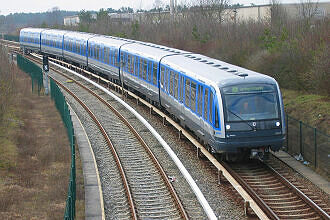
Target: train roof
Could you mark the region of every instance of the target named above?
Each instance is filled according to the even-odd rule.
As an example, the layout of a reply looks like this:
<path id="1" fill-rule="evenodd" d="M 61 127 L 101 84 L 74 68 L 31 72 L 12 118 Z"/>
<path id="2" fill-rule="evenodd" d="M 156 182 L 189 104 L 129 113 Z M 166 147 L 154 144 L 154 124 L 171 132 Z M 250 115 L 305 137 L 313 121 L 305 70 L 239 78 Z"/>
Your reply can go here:
<path id="1" fill-rule="evenodd" d="M 128 44 L 123 46 L 121 50 L 124 51 L 137 55 L 151 59 L 158 61 L 164 57 L 170 55 L 177 55 L 181 54 L 188 53 L 188 52 L 176 49 L 158 45 L 150 43 L 138 42 L 130 44 Z"/>
<path id="2" fill-rule="evenodd" d="M 50 29 L 46 29 L 42 31 L 41 34 L 42 35 L 47 35 L 58 36 L 63 35 L 69 32 L 70 32 L 72 31 L 62 30 Z"/>
<path id="3" fill-rule="evenodd" d="M 175 70 L 182 72 L 188 75 L 201 81 L 221 87 L 238 84 L 245 83 L 265 83 L 276 84 L 276 81 L 271 77 L 237 66 L 202 55 L 198 54 L 187 54 L 185 55 L 175 56 L 171 56 L 165 57 L 162 61 L 163 64 L 167 65 Z"/>
<path id="4" fill-rule="evenodd" d="M 80 32 L 70 32 L 72 31 L 65 33 L 64 35 L 64 39 L 67 38 L 72 39 L 87 40 L 91 38 L 91 37 L 98 36 L 97 34 L 86 33 Z"/>
<path id="5" fill-rule="evenodd" d="M 39 33 L 45 30 L 46 30 L 48 29 L 40 28 L 24 28 L 20 30 L 20 33 Z"/>
<path id="6" fill-rule="evenodd" d="M 129 40 L 115 37 L 107 36 L 98 35 L 96 36 L 95 36 L 89 40 L 90 43 L 103 44 L 106 46 L 119 48 L 121 46 L 127 43 L 135 42 L 133 40 Z"/>

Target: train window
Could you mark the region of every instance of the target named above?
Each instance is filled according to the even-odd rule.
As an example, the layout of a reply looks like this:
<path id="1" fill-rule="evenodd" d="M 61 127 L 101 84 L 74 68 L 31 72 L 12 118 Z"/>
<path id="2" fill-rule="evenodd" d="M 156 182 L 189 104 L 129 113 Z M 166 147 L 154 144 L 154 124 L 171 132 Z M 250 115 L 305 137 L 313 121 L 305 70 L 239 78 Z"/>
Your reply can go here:
<path id="1" fill-rule="evenodd" d="M 168 70 L 169 69 L 165 68 L 164 77 L 164 89 L 167 93 L 168 91 L 168 84 L 169 86 L 168 82 L 169 78 L 168 80 Z"/>
<path id="2" fill-rule="evenodd" d="M 190 79 L 186 78 L 185 79 L 185 105 L 190 108 Z"/>
<path id="3" fill-rule="evenodd" d="M 209 107 L 209 121 L 212 125 L 213 123 L 213 94 L 210 90 L 210 94 Z"/>
<path id="4" fill-rule="evenodd" d="M 196 85 L 197 87 L 196 82 L 192 81 L 191 84 L 191 108 L 195 113 L 196 109 Z"/>
<path id="5" fill-rule="evenodd" d="M 131 56 L 129 55 L 127 55 L 127 67 L 126 71 L 129 72 L 130 72 L 130 66 Z"/>
<path id="6" fill-rule="evenodd" d="M 131 55 L 130 58 L 130 73 L 134 74 L 134 56 Z"/>
<path id="7" fill-rule="evenodd" d="M 132 70 L 132 64 L 131 66 L 132 61 L 131 63 L 132 57 L 133 56 L 129 55 L 127 57 L 127 63 L 128 63 L 127 67 L 127 71 L 130 73 L 132 73 L 131 68 Z"/>
<path id="8" fill-rule="evenodd" d="M 184 84 L 185 86 L 184 81 L 184 76 L 180 74 L 180 83 L 179 81 L 180 87 L 180 102 L 184 103 L 183 102 L 184 98 Z"/>
<path id="9" fill-rule="evenodd" d="M 157 85 L 157 70 L 158 64 L 159 63 L 155 62 L 153 64 L 153 84 L 156 85 Z"/>
<path id="10" fill-rule="evenodd" d="M 128 69 L 128 55 L 126 52 L 124 55 L 124 69 L 127 73 Z"/>
<path id="11" fill-rule="evenodd" d="M 215 127 L 218 128 L 219 128 L 219 119 L 218 110 L 218 106 L 216 106 L 215 109 Z"/>
<path id="12" fill-rule="evenodd" d="M 138 57 L 136 55 L 134 58 L 134 71 L 136 76 L 138 76 L 139 65 L 137 64 L 139 64 L 138 60 L 139 61 Z"/>
<path id="13" fill-rule="evenodd" d="M 209 89 L 207 88 L 205 88 L 204 101 L 204 118 L 207 122 L 208 118 L 208 103 L 209 103 L 208 101 L 208 97 Z"/>
<path id="14" fill-rule="evenodd" d="M 170 95 L 174 96 L 173 90 L 174 92 L 174 85 L 173 87 L 174 83 L 174 73 L 171 69 L 169 72 L 170 75 L 169 76 L 170 80 L 169 81 L 169 89 Z"/>
<path id="15" fill-rule="evenodd" d="M 198 99 L 197 97 L 198 101 L 197 100 L 198 104 L 198 111 L 197 111 L 200 116 L 202 115 L 202 107 L 203 101 L 202 103 L 203 99 L 203 87 L 200 83 L 198 86 Z"/>
<path id="16" fill-rule="evenodd" d="M 177 72 L 175 72 L 174 81 L 174 96 L 177 100 L 178 98 L 178 85 L 179 81 L 178 83 L 179 77 L 179 76 Z"/>
<path id="17" fill-rule="evenodd" d="M 154 62 L 150 61 L 148 63 L 148 80 L 151 84 L 152 83 L 153 73 L 153 63 Z"/>
<path id="18" fill-rule="evenodd" d="M 164 89 L 164 78 L 165 70 L 164 66 L 161 66 L 160 73 L 161 80 L 160 85 L 161 88 Z"/>
<path id="19" fill-rule="evenodd" d="M 98 45 L 96 45 L 96 59 L 99 60 L 100 60 L 100 46 Z"/>
<path id="20" fill-rule="evenodd" d="M 147 66 L 147 61 L 143 59 L 143 79 L 146 80 L 147 80 L 147 68 L 148 64 Z"/>
<path id="21" fill-rule="evenodd" d="M 89 57 L 92 57 L 92 46 L 91 44 L 88 48 L 89 52 Z"/>
<path id="22" fill-rule="evenodd" d="M 103 58 L 104 63 L 108 64 L 109 62 L 109 48 L 105 47 L 104 48 L 104 60 Z"/>
<path id="23" fill-rule="evenodd" d="M 109 48 L 109 64 L 111 65 L 115 65 L 115 61 L 114 50 Z"/>
<path id="24" fill-rule="evenodd" d="M 141 57 L 139 60 L 139 76 L 142 80 L 143 76 L 143 60 Z"/>
<path id="25" fill-rule="evenodd" d="M 115 62 L 115 66 L 118 66 L 118 52 L 119 51 L 115 50 L 114 57 Z"/>

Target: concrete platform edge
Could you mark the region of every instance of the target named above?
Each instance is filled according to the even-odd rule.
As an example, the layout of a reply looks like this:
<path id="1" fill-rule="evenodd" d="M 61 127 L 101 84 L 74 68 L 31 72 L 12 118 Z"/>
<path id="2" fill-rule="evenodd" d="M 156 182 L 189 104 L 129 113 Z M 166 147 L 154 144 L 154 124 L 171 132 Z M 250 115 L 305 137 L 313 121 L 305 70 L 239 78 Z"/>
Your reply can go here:
<path id="1" fill-rule="evenodd" d="M 100 181 L 99 174 L 94 154 L 89 140 L 85 130 L 80 120 L 74 110 L 69 106 L 73 124 L 76 141 L 78 145 L 80 155 L 82 164 L 84 178 L 85 200 L 85 219 L 99 219 L 104 220 L 105 218 L 103 198 L 102 189 Z"/>

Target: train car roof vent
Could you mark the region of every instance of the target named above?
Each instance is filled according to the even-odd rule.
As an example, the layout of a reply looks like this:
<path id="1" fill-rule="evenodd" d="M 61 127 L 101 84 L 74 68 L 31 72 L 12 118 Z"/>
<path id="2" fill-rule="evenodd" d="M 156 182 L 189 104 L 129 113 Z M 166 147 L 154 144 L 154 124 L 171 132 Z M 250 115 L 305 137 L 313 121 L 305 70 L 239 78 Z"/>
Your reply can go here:
<path id="1" fill-rule="evenodd" d="M 237 72 L 237 70 L 228 70 L 228 72 L 233 73 Z"/>
<path id="2" fill-rule="evenodd" d="M 227 67 L 222 67 L 218 69 L 225 70 L 230 69 Z"/>
<path id="3" fill-rule="evenodd" d="M 208 62 L 207 64 L 211 65 L 215 63 L 212 62 Z"/>
<path id="4" fill-rule="evenodd" d="M 216 67 L 220 67 L 222 65 L 218 64 L 216 64 L 212 66 Z"/>
<path id="5" fill-rule="evenodd" d="M 196 58 L 193 60 L 201 60 L 201 58 Z"/>
<path id="6" fill-rule="evenodd" d="M 239 73 L 238 76 L 243 77 L 244 77 L 244 78 L 248 76 L 248 74 L 246 73 Z"/>
<path id="7" fill-rule="evenodd" d="M 205 63 L 208 61 L 206 60 L 200 60 L 200 62 Z"/>

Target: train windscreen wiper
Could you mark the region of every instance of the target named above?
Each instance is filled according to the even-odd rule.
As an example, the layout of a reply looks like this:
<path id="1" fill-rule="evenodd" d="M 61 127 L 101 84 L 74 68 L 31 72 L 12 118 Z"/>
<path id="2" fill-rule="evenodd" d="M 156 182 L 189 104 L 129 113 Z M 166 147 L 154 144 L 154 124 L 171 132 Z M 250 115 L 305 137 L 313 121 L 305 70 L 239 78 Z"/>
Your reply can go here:
<path id="1" fill-rule="evenodd" d="M 248 126 L 252 128 L 252 130 L 256 130 L 255 131 L 257 130 L 256 127 L 251 126 L 248 122 L 238 115 L 229 109 L 227 108 L 228 111 L 232 114 L 238 118 L 243 122 L 247 124 Z"/>

